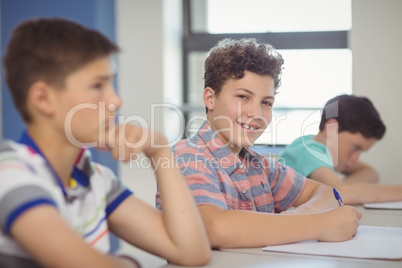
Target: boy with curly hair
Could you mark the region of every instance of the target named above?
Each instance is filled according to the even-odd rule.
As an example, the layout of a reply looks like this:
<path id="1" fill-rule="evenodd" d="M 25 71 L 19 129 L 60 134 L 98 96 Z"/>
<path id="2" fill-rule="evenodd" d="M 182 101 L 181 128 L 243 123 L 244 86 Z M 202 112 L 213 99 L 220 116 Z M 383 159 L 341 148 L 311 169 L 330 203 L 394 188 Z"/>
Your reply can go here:
<path id="1" fill-rule="evenodd" d="M 356 234 L 361 214 L 350 206 L 339 207 L 331 188 L 310 180 L 288 168 L 253 151 L 250 147 L 269 125 L 276 96 L 276 90 L 279 86 L 283 59 L 269 44 L 261 43 L 254 39 L 224 39 L 212 48 L 205 62 L 204 78 L 205 82 L 203 100 L 206 107 L 207 118 L 195 136 L 178 142 L 173 149 L 177 161 L 197 204 L 206 228 L 212 248 L 255 247 L 296 242 L 305 240 L 338 241 L 348 240 Z M 164 209 L 163 201 L 158 203 Z M 286 211 L 292 207 L 296 208 L 291 211 Z"/>

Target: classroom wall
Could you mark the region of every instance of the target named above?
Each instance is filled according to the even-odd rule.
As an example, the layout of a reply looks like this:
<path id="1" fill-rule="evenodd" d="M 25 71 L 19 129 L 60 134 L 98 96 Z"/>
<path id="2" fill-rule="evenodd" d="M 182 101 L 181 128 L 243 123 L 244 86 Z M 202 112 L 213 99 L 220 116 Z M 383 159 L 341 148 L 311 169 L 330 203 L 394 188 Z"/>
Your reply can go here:
<path id="1" fill-rule="evenodd" d="M 117 28 L 117 40 L 122 50 L 119 56 L 119 73 L 117 78 L 120 89 L 120 95 L 123 101 L 122 107 L 120 110 L 120 116 L 134 124 L 141 124 L 145 123 L 147 127 L 151 127 L 156 130 L 163 131 L 163 125 L 160 118 L 153 118 L 152 114 L 151 105 L 157 103 L 163 102 L 163 48 L 162 1 L 118 0 L 116 3 L 116 9 L 118 14 L 116 22 Z M 131 162 L 128 164 L 120 164 L 119 167 L 120 174 L 123 181 L 135 191 L 137 195 L 147 200 L 147 202 L 152 203 L 152 197 L 156 189 L 156 185 L 149 169 L 141 167 L 137 169 L 137 162 Z"/>
<path id="2" fill-rule="evenodd" d="M 117 78 L 123 103 L 120 113 L 123 119 L 135 124 L 145 124 L 145 126 L 165 133 L 169 125 L 169 118 L 165 118 L 166 108 L 151 108 L 155 105 L 159 106 L 167 103 L 179 105 L 181 101 L 181 22 L 181 0 L 156 0 L 152 1 L 132 0 L 116 0 L 117 22 L 117 41 L 123 51 L 119 56 L 119 73 Z M 131 161 L 129 164 L 119 164 L 119 172 L 123 181 L 132 187 L 138 196 L 142 198 L 147 202 L 154 205 L 154 195 L 156 188 L 156 183 L 146 161 Z"/>
<path id="3" fill-rule="evenodd" d="M 402 1 L 398 0 L 352 0 L 352 29 L 350 37 L 350 46 L 353 52 L 353 89 L 356 94 L 366 96 L 372 100 L 379 111 L 387 127 L 387 131 L 384 138 L 379 142 L 368 152 L 362 154 L 362 159 L 373 165 L 379 172 L 381 176 L 381 182 L 385 184 L 402 183 L 399 166 L 401 158 L 402 146 L 401 138 L 402 132 L 402 122 L 400 118 L 402 111 L 401 101 L 402 97 L 402 87 L 400 81 L 400 74 L 402 70 L 402 33 L 401 29 L 402 21 Z"/>
<path id="4" fill-rule="evenodd" d="M 122 49 L 119 58 L 119 70 L 117 79 L 119 90 L 123 103 L 120 113 L 123 119 L 136 124 L 143 124 L 159 131 L 165 132 L 169 123 L 165 117 L 165 109 L 152 109 L 152 105 L 160 105 L 164 103 L 180 104 L 181 96 L 180 76 L 181 52 L 181 0 L 154 0 L 150 1 L 136 0 L 116 0 L 116 29 L 117 42 Z M 134 191 L 135 195 L 154 207 L 155 202 L 156 182 L 148 161 L 143 161 L 132 161 L 125 164 L 119 163 L 119 174 L 122 181 Z M 166 261 L 156 257 L 122 242 L 120 252 L 131 254 L 139 258 L 144 267 L 163 265 Z"/>

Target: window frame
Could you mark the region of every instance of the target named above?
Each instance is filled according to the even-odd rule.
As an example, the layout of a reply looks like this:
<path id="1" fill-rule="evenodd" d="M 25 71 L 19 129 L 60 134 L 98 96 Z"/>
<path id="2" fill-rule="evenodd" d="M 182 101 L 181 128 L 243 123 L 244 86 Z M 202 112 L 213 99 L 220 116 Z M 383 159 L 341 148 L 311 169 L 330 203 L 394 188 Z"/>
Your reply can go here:
<path id="1" fill-rule="evenodd" d="M 183 85 L 182 104 L 182 110 L 185 122 L 185 129 L 187 129 L 187 123 L 189 115 L 192 111 L 203 109 L 205 107 L 195 107 L 189 103 L 189 56 L 191 52 L 207 52 L 220 40 L 226 38 L 255 38 L 263 42 L 271 44 L 275 49 L 282 50 L 291 49 L 295 50 L 300 49 L 350 49 L 348 36 L 350 31 L 322 31 L 294 32 L 240 33 L 224 33 L 220 34 L 200 33 L 196 33 L 192 31 L 191 18 L 191 0 L 183 0 L 182 4 L 183 10 L 182 62 L 182 79 Z M 276 107 L 275 111 L 304 110 L 317 110 L 317 108 L 286 108 Z M 185 130 L 184 135 L 187 134 Z"/>

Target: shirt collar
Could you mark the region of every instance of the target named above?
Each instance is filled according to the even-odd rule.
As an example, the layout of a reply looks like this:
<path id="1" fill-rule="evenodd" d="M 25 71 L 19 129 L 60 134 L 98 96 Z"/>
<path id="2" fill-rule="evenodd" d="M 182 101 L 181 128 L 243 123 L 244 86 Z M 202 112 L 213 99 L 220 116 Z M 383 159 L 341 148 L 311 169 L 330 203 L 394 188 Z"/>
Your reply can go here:
<path id="1" fill-rule="evenodd" d="M 248 161 L 252 161 L 252 163 L 260 163 L 259 159 L 256 153 L 251 150 L 251 149 L 243 147 L 238 155 L 234 154 L 220 138 L 210 126 L 207 121 L 204 121 L 198 132 L 199 137 L 204 141 L 211 154 L 215 159 L 225 170 L 229 174 L 233 173 L 242 163 L 241 159 L 245 159 Z M 258 162 L 254 162 L 256 157 L 258 158 Z"/>
<path id="2" fill-rule="evenodd" d="M 90 164 L 91 162 L 91 156 L 89 150 L 83 148 L 80 153 L 75 163 L 71 176 L 79 184 L 80 188 L 89 186 L 89 179 L 93 172 Z M 65 195 L 70 194 L 70 192 L 78 192 L 75 190 L 71 191 L 70 189 L 65 189 L 62 183 L 60 178 L 50 163 L 41 151 L 33 139 L 29 135 L 26 130 L 22 134 L 18 142 L 25 145 L 29 147 L 31 151 L 40 155 L 43 157 L 52 173 L 55 180 Z"/>

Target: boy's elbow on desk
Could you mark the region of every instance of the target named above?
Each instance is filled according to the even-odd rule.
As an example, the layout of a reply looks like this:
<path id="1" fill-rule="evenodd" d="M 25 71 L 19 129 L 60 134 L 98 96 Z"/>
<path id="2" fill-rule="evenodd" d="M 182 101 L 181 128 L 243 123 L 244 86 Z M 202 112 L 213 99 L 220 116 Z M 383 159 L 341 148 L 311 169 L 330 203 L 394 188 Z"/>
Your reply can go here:
<path id="1" fill-rule="evenodd" d="M 194 266 L 199 266 L 204 265 L 208 263 L 211 257 L 211 251 L 210 247 L 209 247 L 202 250 L 199 250 L 197 254 L 196 254 L 197 256 L 190 257 L 189 260 L 191 263 L 188 264 Z"/>
<path id="2" fill-rule="evenodd" d="M 182 252 L 185 253 L 181 256 L 177 256 L 177 260 L 171 260 L 171 262 L 182 266 L 201 266 L 206 265 L 209 261 L 211 257 L 211 250 L 209 247 L 207 248 L 198 249 L 192 252 Z"/>

